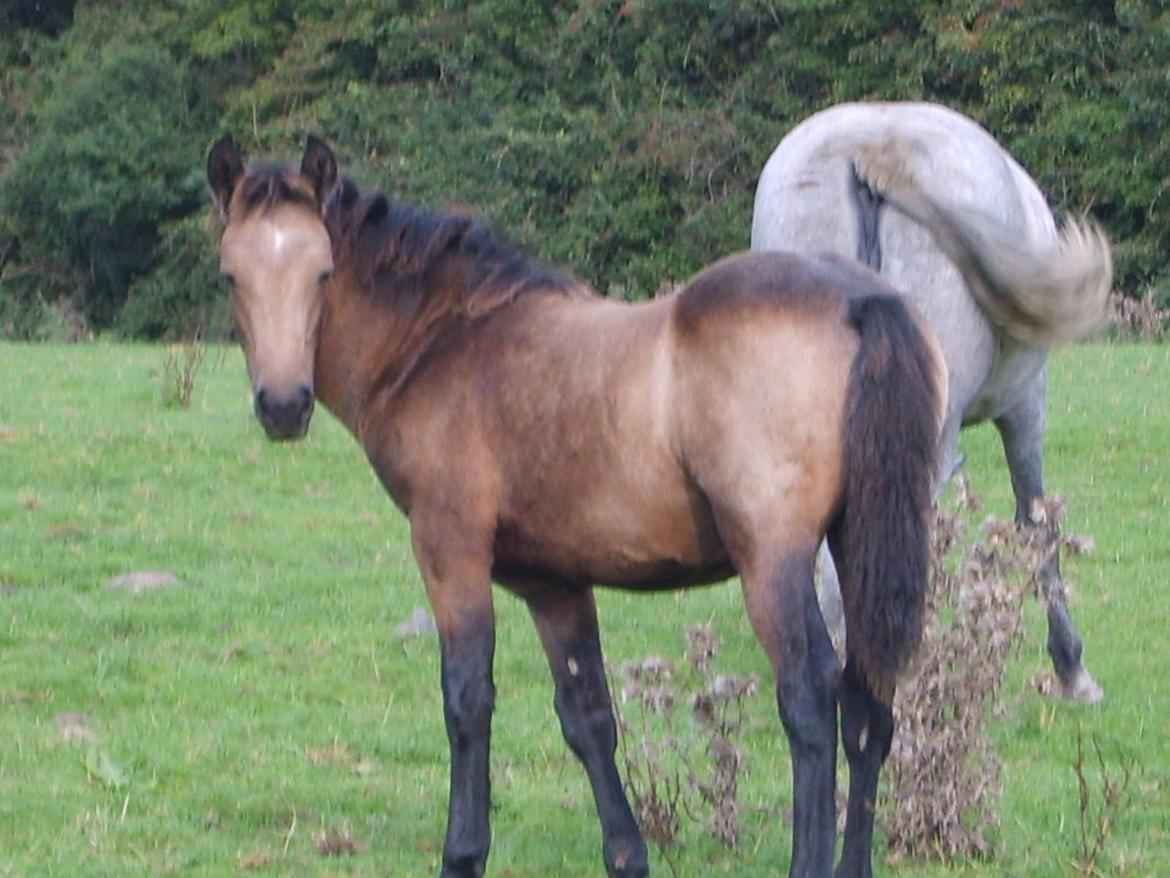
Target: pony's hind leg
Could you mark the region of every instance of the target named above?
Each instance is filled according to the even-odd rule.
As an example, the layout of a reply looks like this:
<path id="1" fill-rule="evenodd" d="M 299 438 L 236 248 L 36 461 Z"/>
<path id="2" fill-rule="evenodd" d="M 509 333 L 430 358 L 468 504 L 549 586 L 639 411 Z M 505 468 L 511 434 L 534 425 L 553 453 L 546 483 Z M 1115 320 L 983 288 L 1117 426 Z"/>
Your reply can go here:
<path id="1" fill-rule="evenodd" d="M 526 594 L 526 599 L 548 659 L 555 684 L 554 702 L 566 742 L 584 766 L 591 786 L 601 824 L 604 861 L 609 878 L 641 878 L 649 874 L 646 846 L 622 787 L 614 758 L 617 741 L 617 732 L 602 659 L 595 603 L 591 588 L 566 585 L 551 585 L 546 588 Z"/>
<path id="2" fill-rule="evenodd" d="M 1032 507 L 1035 500 L 1043 497 L 1042 450 L 1044 423 L 1044 379 L 1042 373 L 1021 404 L 995 420 L 1005 452 L 1016 502 L 1016 523 L 1021 526 L 1033 526 Z M 1064 698 L 1091 704 L 1101 700 L 1103 692 L 1083 665 L 1083 643 L 1070 614 L 1061 577 L 1058 546 L 1053 546 L 1051 556 L 1040 573 L 1047 608 L 1048 632 L 1047 646 Z"/>
<path id="3" fill-rule="evenodd" d="M 894 720 L 891 706 L 877 699 L 857 674 L 855 662 L 848 660 L 839 689 L 842 741 L 849 767 L 849 789 L 842 857 L 835 874 L 836 878 L 872 878 L 871 851 L 877 788 L 881 768 L 890 750 L 894 729 Z"/>
<path id="4" fill-rule="evenodd" d="M 749 620 L 774 668 L 779 715 L 788 739 L 793 769 L 793 838 L 789 878 L 826 878 L 831 874 L 835 832 L 835 770 L 837 739 L 836 687 L 840 667 L 817 603 L 813 575 L 815 549 L 754 571 L 740 570 Z"/>

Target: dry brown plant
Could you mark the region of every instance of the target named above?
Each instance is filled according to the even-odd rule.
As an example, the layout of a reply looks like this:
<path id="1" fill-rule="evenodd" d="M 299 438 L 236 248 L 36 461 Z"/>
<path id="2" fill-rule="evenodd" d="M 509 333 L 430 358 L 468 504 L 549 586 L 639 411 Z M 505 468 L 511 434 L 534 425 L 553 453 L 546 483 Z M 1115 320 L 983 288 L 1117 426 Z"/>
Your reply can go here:
<path id="1" fill-rule="evenodd" d="M 702 824 L 708 833 L 728 848 L 737 847 L 742 833 L 738 788 L 745 761 L 738 742 L 745 719 L 746 700 L 757 692 L 757 677 L 717 673 L 713 664 L 721 642 L 709 623 L 692 627 L 686 631 L 688 646 L 682 667 L 656 654 L 621 667 L 621 684 L 614 708 L 619 731 L 619 746 L 625 769 L 625 782 L 636 817 L 647 839 L 658 847 L 672 872 L 677 874 L 671 853 L 683 836 L 684 818 Z"/>
<path id="2" fill-rule="evenodd" d="M 161 399 L 165 407 L 189 408 L 197 377 L 206 353 L 206 347 L 200 335 L 196 334 L 188 340 L 168 345 L 161 372 Z"/>
<path id="3" fill-rule="evenodd" d="M 1008 661 L 1016 652 L 1022 636 L 1022 605 L 1025 599 L 1041 594 L 1041 571 L 1061 546 L 1069 553 L 1083 553 L 1091 545 L 1084 539 L 1060 536 L 1059 523 L 1065 508 L 1060 500 L 1038 501 L 1033 510 L 1034 527 L 1019 527 L 1011 522 L 988 517 L 969 540 L 963 514 L 973 512 L 981 505 L 962 479 L 958 481 L 956 510 L 938 509 L 933 535 L 932 586 L 928 595 L 923 640 L 915 665 L 900 684 L 895 703 L 897 730 L 889 761 L 889 788 L 883 802 L 890 855 L 948 860 L 989 855 L 1002 791 L 1002 762 L 990 738 L 990 724 L 1004 713 L 1003 685 Z"/>
<path id="4" fill-rule="evenodd" d="M 1158 308 L 1154 291 L 1151 287 L 1142 297 L 1131 296 L 1115 293 L 1110 296 L 1108 303 L 1108 320 L 1116 340 L 1125 342 L 1132 341 L 1155 342 L 1164 337 L 1170 324 L 1170 309 Z"/>
<path id="5" fill-rule="evenodd" d="M 1073 864 L 1078 874 L 1092 878 L 1101 878 L 1108 873 L 1102 870 L 1106 847 L 1114 827 L 1130 803 L 1130 783 L 1134 773 L 1135 761 L 1131 756 L 1120 756 L 1111 767 L 1096 737 L 1091 740 L 1097 764 L 1099 783 L 1096 794 L 1089 778 L 1082 730 L 1078 724 L 1075 755 L 1072 766 L 1078 785 L 1078 813 L 1079 849 Z"/>

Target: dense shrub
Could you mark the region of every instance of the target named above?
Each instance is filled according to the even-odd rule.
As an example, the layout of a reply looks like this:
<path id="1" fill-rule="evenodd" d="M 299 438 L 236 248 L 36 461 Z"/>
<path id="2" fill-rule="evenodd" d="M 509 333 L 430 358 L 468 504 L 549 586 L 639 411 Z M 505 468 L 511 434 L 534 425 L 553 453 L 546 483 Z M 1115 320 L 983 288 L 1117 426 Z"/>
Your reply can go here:
<path id="1" fill-rule="evenodd" d="M 326 135 L 359 180 L 415 202 L 474 206 L 537 255 L 570 266 L 605 292 L 638 298 L 747 243 L 755 176 L 781 136 L 804 116 L 834 102 L 858 99 L 934 99 L 968 113 L 993 131 L 1036 177 L 1058 211 L 1093 211 L 1117 242 L 1119 287 L 1166 303 L 1170 238 L 1166 105 L 1170 96 L 1170 14 L 1163 3 L 1042 0 L 1023 5 L 989 0 L 807 3 L 803 0 L 574 0 L 553 4 L 524 0 L 352 0 L 339 4 L 313 0 L 121 0 L 105 4 L 48 4 L 73 16 L 60 35 L 10 12 L 0 43 L 0 173 L 0 252 L 6 331 L 21 332 L 20 310 L 37 310 L 66 292 L 92 322 L 138 336 L 180 332 L 212 310 L 219 291 L 206 283 L 211 257 L 186 250 L 202 197 L 200 173 L 205 148 L 225 129 L 256 153 L 293 155 L 309 131 Z M 35 196 L 49 203 L 42 216 L 28 211 Z"/>
<path id="2" fill-rule="evenodd" d="M 231 332 L 231 321 L 228 304 L 212 253 L 215 242 L 203 211 L 189 217 L 160 226 L 156 270 L 138 276 L 130 285 L 126 300 L 118 315 L 115 326 L 120 333 L 132 337 L 187 339 L 197 335 L 213 338 L 226 338 Z"/>
<path id="3" fill-rule="evenodd" d="M 0 208 L 5 236 L 16 243 L 13 261 L 20 266 L 5 273 L 4 294 L 23 301 L 51 301 L 68 291 L 86 319 L 99 328 L 111 324 L 124 302 L 129 284 L 155 262 L 160 223 L 190 211 L 199 203 L 202 187 L 198 173 L 198 153 L 187 130 L 182 68 L 163 49 L 114 44 L 95 63 L 77 58 L 57 70 L 49 94 L 34 114 L 34 137 L 0 182 Z"/>

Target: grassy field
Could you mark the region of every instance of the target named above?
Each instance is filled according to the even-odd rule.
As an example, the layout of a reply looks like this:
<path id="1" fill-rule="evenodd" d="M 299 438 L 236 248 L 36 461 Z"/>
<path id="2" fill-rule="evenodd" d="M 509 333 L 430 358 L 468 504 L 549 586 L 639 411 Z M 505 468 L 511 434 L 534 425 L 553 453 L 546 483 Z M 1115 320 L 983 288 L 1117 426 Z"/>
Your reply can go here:
<path id="1" fill-rule="evenodd" d="M 253 420 L 242 359 L 235 350 L 211 349 L 188 411 L 160 404 L 162 347 L 93 344 L 77 347 L 0 345 L 0 839 L 0 876 L 275 875 L 419 876 L 436 874 L 445 813 L 447 766 L 434 638 L 399 639 L 393 631 L 424 599 L 404 526 L 350 438 L 323 412 L 303 444 L 270 446 Z M 1089 666 L 1106 691 L 1106 702 L 1093 710 L 1045 700 L 1027 682 L 1046 666 L 1040 608 L 1029 608 L 1029 636 L 1010 673 L 1007 713 L 996 729 L 1007 769 L 997 856 L 957 867 L 878 863 L 881 874 L 919 876 L 1073 876 L 1078 843 L 1077 783 L 1071 765 L 1077 733 L 1099 740 L 1108 761 L 1136 760 L 1128 805 L 1110 834 L 1100 875 L 1170 875 L 1170 633 L 1170 346 L 1098 346 L 1061 350 L 1052 364 L 1048 483 L 1070 503 L 1067 529 L 1093 537 L 1097 551 L 1066 563 Z M 493 753 L 494 809 L 493 876 L 600 875 L 599 837 L 586 782 L 559 736 L 544 659 L 523 607 L 501 592 Z M 789 760 L 767 685 L 752 699 L 744 742 L 748 773 L 741 791 L 747 832 L 740 851 L 729 852 L 696 833 L 677 855 L 679 875 L 775 876 L 788 867 Z M 733 586 L 655 597 L 601 595 L 603 635 L 611 662 L 682 652 L 684 627 L 710 618 L 727 643 L 719 661 L 726 670 L 767 675 Z M 992 512 L 1010 514 L 1009 490 L 992 430 L 965 433 L 969 478 Z M 184 586 L 136 594 L 105 587 L 110 577 L 141 570 L 170 571 Z M 348 831 L 356 849 L 344 857 L 323 857 L 316 842 L 328 830 Z M 670 874 L 655 854 L 655 874 Z"/>

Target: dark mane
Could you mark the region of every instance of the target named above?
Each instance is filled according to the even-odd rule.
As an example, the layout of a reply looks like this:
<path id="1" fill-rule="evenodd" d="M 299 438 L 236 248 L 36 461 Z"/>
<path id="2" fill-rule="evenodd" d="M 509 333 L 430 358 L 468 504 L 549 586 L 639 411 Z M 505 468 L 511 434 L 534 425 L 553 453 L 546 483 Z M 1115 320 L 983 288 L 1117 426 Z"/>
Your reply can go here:
<path id="1" fill-rule="evenodd" d="M 376 296 L 394 290 L 394 307 L 416 310 L 425 285 L 424 279 L 454 259 L 463 273 L 456 298 L 447 307 L 473 317 L 526 293 L 540 290 L 571 294 L 588 293 L 585 283 L 571 274 L 539 263 L 496 235 L 482 219 L 466 212 L 429 210 L 397 202 L 380 193 L 363 194 L 347 179 L 329 209 L 327 222 L 336 254 Z"/>
<path id="2" fill-rule="evenodd" d="M 345 179 L 330 200 L 324 216 L 338 265 L 346 265 L 364 289 L 399 311 L 415 316 L 425 311 L 431 319 L 454 314 L 476 317 L 527 293 L 538 291 L 590 295 L 588 287 L 574 275 L 545 265 L 527 256 L 519 248 L 496 235 L 482 219 L 468 212 L 429 210 L 393 201 L 381 192 L 361 193 L 352 181 Z M 319 209 L 312 186 L 292 165 L 260 162 L 250 165 L 232 202 L 243 218 L 287 203 L 304 205 L 315 212 Z M 436 271 L 457 270 L 458 277 L 449 275 L 437 283 Z"/>

